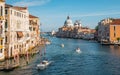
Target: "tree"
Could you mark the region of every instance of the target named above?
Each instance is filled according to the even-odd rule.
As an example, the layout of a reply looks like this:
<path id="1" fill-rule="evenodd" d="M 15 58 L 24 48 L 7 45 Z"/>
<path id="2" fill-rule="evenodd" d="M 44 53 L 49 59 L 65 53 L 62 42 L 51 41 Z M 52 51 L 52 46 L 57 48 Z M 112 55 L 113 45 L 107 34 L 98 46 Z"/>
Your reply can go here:
<path id="1" fill-rule="evenodd" d="M 98 31 L 98 24 L 95 28 L 96 31 Z"/>
<path id="2" fill-rule="evenodd" d="M 117 41 L 120 41 L 120 37 L 119 38 L 118 36 Z"/>

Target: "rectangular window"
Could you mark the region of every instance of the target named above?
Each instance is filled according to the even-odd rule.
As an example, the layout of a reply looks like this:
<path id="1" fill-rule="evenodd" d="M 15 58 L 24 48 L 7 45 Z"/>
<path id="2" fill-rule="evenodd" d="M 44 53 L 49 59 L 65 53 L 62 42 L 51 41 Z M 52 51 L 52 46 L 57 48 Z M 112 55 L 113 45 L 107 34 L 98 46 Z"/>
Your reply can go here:
<path id="1" fill-rule="evenodd" d="M 1 46 L 3 44 L 3 40 L 1 40 Z"/>
<path id="2" fill-rule="evenodd" d="M 35 31 L 35 28 L 33 28 L 33 31 Z"/>
<path id="3" fill-rule="evenodd" d="M 1 16 L 3 16 L 3 7 L 1 5 Z"/>
<path id="4" fill-rule="evenodd" d="M 11 11 L 11 16 L 12 14 L 12 9 Z"/>
<path id="5" fill-rule="evenodd" d="M 8 14 L 8 12 L 9 11 L 5 10 L 5 14 Z"/>
<path id="6" fill-rule="evenodd" d="M 5 22 L 5 28 L 9 27 L 7 25 L 7 19 Z"/>
<path id="7" fill-rule="evenodd" d="M 33 28 L 29 27 L 29 30 L 32 31 L 32 29 Z"/>
<path id="8" fill-rule="evenodd" d="M 116 37 L 116 33 L 114 33 L 114 37 Z"/>
<path id="9" fill-rule="evenodd" d="M 116 37 L 116 27 L 114 25 L 114 37 Z"/>
<path id="10" fill-rule="evenodd" d="M 116 28 L 114 25 L 114 30 L 115 32 Z"/>
<path id="11" fill-rule="evenodd" d="M 2 53 L 2 49 L 0 49 L 0 53 Z"/>
<path id="12" fill-rule="evenodd" d="M 7 43 L 7 35 L 5 38 L 5 43 Z"/>

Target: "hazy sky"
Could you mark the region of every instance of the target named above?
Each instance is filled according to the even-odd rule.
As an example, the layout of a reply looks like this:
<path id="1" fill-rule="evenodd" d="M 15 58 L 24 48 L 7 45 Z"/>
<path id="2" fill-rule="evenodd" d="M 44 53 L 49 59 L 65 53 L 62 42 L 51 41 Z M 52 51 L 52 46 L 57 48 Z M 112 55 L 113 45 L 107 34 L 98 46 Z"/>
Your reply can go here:
<path id="1" fill-rule="evenodd" d="M 31 14 L 39 17 L 42 25 L 41 26 L 41 30 L 43 31 L 47 31 L 56 30 L 60 27 L 63 26 L 65 19 L 66 21 L 66 16 L 69 15 L 70 15 L 70 16 L 73 21 L 74 24 L 75 20 L 81 20 L 83 26 L 88 26 L 86 27 L 94 28 L 101 19 L 107 18 L 111 17 L 109 18 L 120 18 L 120 0 L 6 0 L 7 5 L 8 4 L 11 4 L 17 6 L 27 6 L 29 9 L 29 11 Z"/>

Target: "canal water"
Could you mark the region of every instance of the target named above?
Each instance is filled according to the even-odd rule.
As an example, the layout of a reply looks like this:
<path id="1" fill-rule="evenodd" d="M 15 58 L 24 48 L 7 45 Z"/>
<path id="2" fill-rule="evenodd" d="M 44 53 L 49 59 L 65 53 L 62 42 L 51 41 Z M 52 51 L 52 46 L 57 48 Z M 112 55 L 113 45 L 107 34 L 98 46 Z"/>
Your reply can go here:
<path id="1" fill-rule="evenodd" d="M 120 47 L 116 46 L 105 46 L 101 45 L 98 43 L 94 41 L 90 41 L 75 39 L 67 39 L 52 37 L 47 36 L 47 38 L 52 42 L 50 43 L 52 44 L 48 45 L 42 49 L 43 51 L 46 50 L 46 54 L 43 58 L 42 56 L 43 59 L 47 59 L 53 61 L 52 64 L 47 67 L 47 69 L 40 71 L 36 69 L 36 65 L 40 62 L 41 58 L 41 57 L 40 54 L 35 55 L 31 60 L 31 61 L 28 65 L 21 67 L 18 68 L 12 71 L 8 72 L 6 72 L 0 71 L 0 75 L 120 75 Z M 75 49 L 79 47 L 81 49 L 81 53 L 76 53 Z M 64 44 L 64 47 L 61 47 L 61 44 Z M 23 59 L 21 62 L 24 61 Z"/>

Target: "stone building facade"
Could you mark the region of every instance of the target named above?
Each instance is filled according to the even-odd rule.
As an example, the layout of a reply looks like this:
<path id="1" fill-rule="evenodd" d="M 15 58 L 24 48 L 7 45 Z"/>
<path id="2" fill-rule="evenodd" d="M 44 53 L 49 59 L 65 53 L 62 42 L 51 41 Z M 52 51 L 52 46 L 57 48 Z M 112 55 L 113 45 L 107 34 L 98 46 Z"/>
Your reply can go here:
<path id="1" fill-rule="evenodd" d="M 39 43 L 40 36 L 40 32 L 39 28 L 40 24 L 39 18 L 34 16 L 30 15 L 27 7 L 23 7 L 15 6 L 7 4 L 5 4 L 5 0 L 0 0 L 0 49 L 1 47 L 0 52 L 0 60 L 3 56 L 3 58 L 10 58 L 16 55 L 21 54 L 26 54 L 31 47 L 34 47 L 38 45 Z M 31 22 L 32 20 L 32 24 Z"/>
<path id="2" fill-rule="evenodd" d="M 98 41 L 103 42 L 107 42 L 111 43 L 118 42 L 118 40 L 120 37 L 120 19 L 106 18 L 108 19 L 105 19 L 101 20 L 98 24 Z"/>
<path id="3" fill-rule="evenodd" d="M 94 36 L 95 30 L 89 29 L 91 28 L 83 27 L 82 28 L 81 22 L 77 20 L 77 22 L 76 20 L 74 24 L 73 25 L 72 21 L 68 15 L 66 22 L 65 20 L 64 26 L 58 29 L 58 31 L 56 35 L 57 37 L 66 38 L 72 38 L 81 39 L 79 38 L 86 39 L 94 39 Z M 94 31 L 94 32 L 93 33 L 93 31 Z"/>

